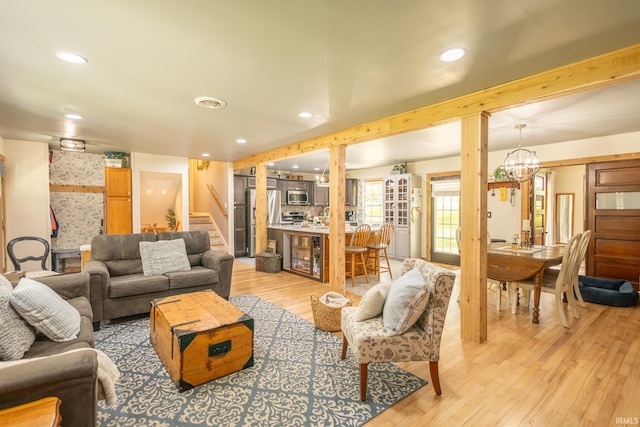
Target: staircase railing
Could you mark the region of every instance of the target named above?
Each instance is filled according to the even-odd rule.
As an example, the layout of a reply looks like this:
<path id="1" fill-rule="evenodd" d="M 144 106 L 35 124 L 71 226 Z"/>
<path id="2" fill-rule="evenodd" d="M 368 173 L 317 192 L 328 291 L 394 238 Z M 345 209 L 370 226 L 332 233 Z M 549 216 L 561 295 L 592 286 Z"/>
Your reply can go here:
<path id="1" fill-rule="evenodd" d="M 218 207 L 225 217 L 228 217 L 228 214 L 214 188 L 211 184 L 206 184 L 209 191 L 212 196 Z"/>

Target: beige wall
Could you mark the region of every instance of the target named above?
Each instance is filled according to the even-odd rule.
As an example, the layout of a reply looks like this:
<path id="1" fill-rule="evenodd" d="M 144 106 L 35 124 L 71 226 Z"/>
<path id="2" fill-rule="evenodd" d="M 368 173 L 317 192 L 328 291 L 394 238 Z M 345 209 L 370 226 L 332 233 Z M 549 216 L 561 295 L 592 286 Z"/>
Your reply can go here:
<path id="1" fill-rule="evenodd" d="M 228 162 L 222 162 L 210 161 L 207 169 L 197 170 L 197 160 L 191 160 L 192 194 L 192 211 L 210 213 L 222 236 L 227 243 L 234 239 L 229 238 L 230 221 L 232 221 L 233 207 L 232 196 L 227 197 L 229 184 L 228 179 Z M 224 211 L 221 211 L 210 191 L 207 185 L 211 185 L 221 204 Z"/>
<path id="2" fill-rule="evenodd" d="M 140 232 L 141 228 L 140 208 L 141 193 L 140 174 L 146 172 L 155 172 L 181 175 L 181 185 L 176 194 L 175 212 L 177 220 L 181 222 L 181 230 L 189 231 L 189 166 L 187 158 L 171 156 L 165 156 L 141 153 L 131 153 L 132 184 L 133 204 L 133 232 Z"/>
<path id="3" fill-rule="evenodd" d="M 51 228 L 49 210 L 50 201 L 49 196 L 49 164 L 48 159 L 49 151 L 46 143 L 24 141 L 4 140 L 4 150 L 6 169 L 5 181 L 6 229 L 6 236 L 7 242 L 16 237 L 25 236 L 31 236 L 42 237 L 50 242 Z M 39 266 L 35 262 L 24 267 L 25 271 L 40 270 Z M 8 262 L 7 269 L 12 270 L 12 265 Z M 49 257 L 47 266 L 50 266 L 51 258 Z"/>

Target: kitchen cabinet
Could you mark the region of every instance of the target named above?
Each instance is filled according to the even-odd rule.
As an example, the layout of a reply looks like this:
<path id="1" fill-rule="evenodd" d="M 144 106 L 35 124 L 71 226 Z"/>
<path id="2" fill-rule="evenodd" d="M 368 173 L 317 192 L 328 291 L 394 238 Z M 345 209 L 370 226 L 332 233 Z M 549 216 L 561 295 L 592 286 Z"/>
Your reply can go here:
<path id="1" fill-rule="evenodd" d="M 249 188 L 256 188 L 256 180 L 255 176 L 248 176 L 247 179 L 246 187 Z M 273 178 L 267 178 L 267 188 L 270 189 L 276 189 L 277 185 L 277 179 Z"/>
<path id="2" fill-rule="evenodd" d="M 297 190 L 310 191 L 310 185 L 311 181 L 295 180 L 284 180 L 285 182 L 285 189 L 288 190 Z"/>
<path id="3" fill-rule="evenodd" d="M 131 168 L 113 168 L 105 167 L 105 234 L 127 234 L 132 233 L 132 201 Z"/>
<path id="4" fill-rule="evenodd" d="M 239 204 L 245 204 L 245 191 L 247 187 L 247 177 L 239 175 L 234 175 L 234 203 Z"/>
<path id="5" fill-rule="evenodd" d="M 329 187 L 321 187 L 314 183 L 313 205 L 318 206 L 329 206 Z"/>
<path id="6" fill-rule="evenodd" d="M 419 177 L 409 174 L 400 174 L 383 177 L 383 217 L 385 223 L 389 222 L 394 225 L 394 230 L 389 247 L 387 251 L 389 258 L 398 259 L 404 259 L 410 257 L 420 257 L 420 228 L 421 220 L 420 216 L 421 208 L 421 183 Z"/>
<path id="7" fill-rule="evenodd" d="M 345 192 L 345 206 L 352 207 L 356 207 L 358 204 L 358 179 L 346 179 L 345 182 L 346 187 Z"/>
<path id="8" fill-rule="evenodd" d="M 290 238 L 291 245 L 290 252 L 290 267 L 292 271 L 296 272 L 321 280 L 322 264 L 322 242 L 323 240 L 321 235 L 303 234 L 291 233 Z"/>
<path id="9" fill-rule="evenodd" d="M 245 256 L 247 253 L 247 242 L 246 219 L 246 204 L 234 204 L 234 256 Z"/>
<path id="10" fill-rule="evenodd" d="M 356 207 L 358 203 L 358 179 L 345 179 L 345 207 Z M 320 187 L 314 182 L 310 182 L 313 186 L 313 205 L 318 206 L 329 206 L 329 187 Z"/>

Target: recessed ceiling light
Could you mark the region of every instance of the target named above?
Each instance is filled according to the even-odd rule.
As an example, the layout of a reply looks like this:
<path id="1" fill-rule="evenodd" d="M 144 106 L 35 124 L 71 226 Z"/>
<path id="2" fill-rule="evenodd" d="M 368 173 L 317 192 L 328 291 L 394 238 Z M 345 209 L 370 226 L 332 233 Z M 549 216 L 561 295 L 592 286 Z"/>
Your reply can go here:
<path id="1" fill-rule="evenodd" d="M 201 155 L 204 157 L 208 157 L 211 155 L 208 153 L 202 153 Z"/>
<path id="2" fill-rule="evenodd" d="M 314 114 L 310 112 L 301 112 L 297 115 L 302 118 L 310 118 L 314 116 Z"/>
<path id="3" fill-rule="evenodd" d="M 83 119 L 83 116 L 77 113 L 76 113 L 68 112 L 70 113 L 66 113 L 65 116 L 66 118 L 74 120 L 78 120 Z"/>
<path id="4" fill-rule="evenodd" d="M 89 62 L 85 58 L 76 54 L 65 52 L 57 52 L 56 55 L 58 58 L 68 62 L 79 64 L 83 64 Z"/>
<path id="5" fill-rule="evenodd" d="M 318 171 L 321 169 L 318 167 L 314 167 L 313 170 Z"/>
<path id="6" fill-rule="evenodd" d="M 379 161 L 383 161 L 384 159 L 384 157 L 378 157 L 377 160 Z"/>
<path id="7" fill-rule="evenodd" d="M 270 166 L 274 166 L 276 164 L 272 162 L 270 162 L 266 165 Z"/>
<path id="8" fill-rule="evenodd" d="M 297 165 L 293 165 L 292 168 L 295 169 L 299 168 L 299 166 Z"/>
<path id="9" fill-rule="evenodd" d="M 193 100 L 198 105 L 204 108 L 213 109 L 218 109 L 223 108 L 228 104 L 223 100 L 218 98 L 212 97 L 205 96 L 201 97 L 198 97 Z"/>
<path id="10" fill-rule="evenodd" d="M 446 62 L 451 62 L 456 61 L 460 59 L 465 55 L 466 51 L 465 49 L 461 48 L 450 48 L 452 49 L 448 49 L 441 53 L 439 57 L 441 61 Z"/>
<path id="11" fill-rule="evenodd" d="M 236 143 L 241 144 L 245 144 L 247 142 L 246 139 L 238 138 L 240 139 L 236 139 Z"/>

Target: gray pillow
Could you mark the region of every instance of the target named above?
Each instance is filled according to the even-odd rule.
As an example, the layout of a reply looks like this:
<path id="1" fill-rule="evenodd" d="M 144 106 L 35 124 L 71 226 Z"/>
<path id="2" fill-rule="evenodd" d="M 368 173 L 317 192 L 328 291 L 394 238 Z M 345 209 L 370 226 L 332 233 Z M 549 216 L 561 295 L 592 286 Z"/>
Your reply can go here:
<path id="1" fill-rule="evenodd" d="M 27 278 L 22 278 L 10 296 L 10 303 L 21 316 L 31 325 L 50 339 L 58 342 L 69 341 L 75 339 L 80 329 L 81 316 L 78 311 L 51 288 L 34 280 Z"/>
<path id="2" fill-rule="evenodd" d="M 185 243 L 183 239 L 176 239 L 174 240 L 163 240 L 154 242 L 140 241 L 139 246 L 143 271 L 144 275 L 160 275 L 169 272 L 186 271 L 190 271 L 191 267 L 187 256 Z"/>
<path id="3" fill-rule="evenodd" d="M 0 360 L 8 361 L 21 359 L 34 343 L 35 339 L 35 331 L 18 313 L 10 304 L 10 296 L 13 290 L 11 283 L 0 273 Z"/>

